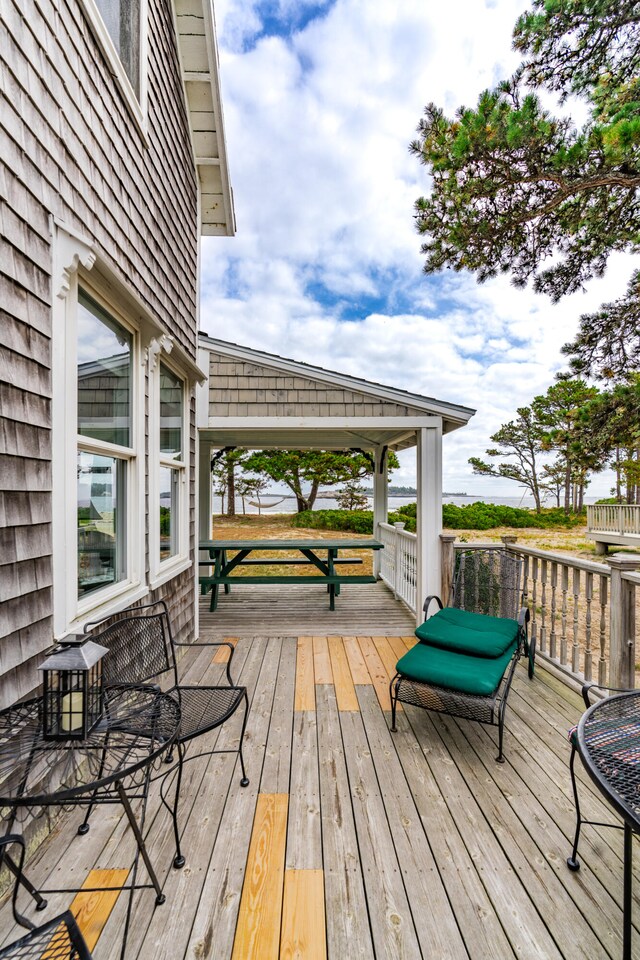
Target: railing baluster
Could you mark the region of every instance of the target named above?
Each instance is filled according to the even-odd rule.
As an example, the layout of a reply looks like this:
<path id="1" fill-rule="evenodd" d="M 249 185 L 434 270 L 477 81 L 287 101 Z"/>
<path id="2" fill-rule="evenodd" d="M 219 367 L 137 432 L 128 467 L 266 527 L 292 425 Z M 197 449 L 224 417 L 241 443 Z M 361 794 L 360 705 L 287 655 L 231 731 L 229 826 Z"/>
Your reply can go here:
<path id="1" fill-rule="evenodd" d="M 532 566 L 532 593 L 531 616 L 531 637 L 537 640 L 538 636 L 537 603 L 537 594 L 538 572 L 539 562 L 537 557 L 534 556 Z"/>
<path id="2" fill-rule="evenodd" d="M 549 654 L 553 659 L 557 658 L 556 630 L 557 608 L 556 600 L 558 565 L 552 561 L 550 574 L 551 596 L 550 616 L 551 620 Z"/>
<path id="3" fill-rule="evenodd" d="M 576 675 L 580 670 L 580 649 L 578 640 L 579 632 L 579 612 L 580 584 L 581 574 L 579 569 L 574 568 L 573 573 L 573 633 L 572 656 L 572 670 Z M 590 654 L 588 659 L 585 655 L 584 674 L 586 680 L 590 680 L 592 666 Z"/>
<path id="4" fill-rule="evenodd" d="M 541 564 L 541 612 L 540 635 L 540 651 L 546 654 L 547 650 L 546 611 L 546 594 L 547 574 L 548 564 L 547 560 L 542 559 Z"/>
<path id="5" fill-rule="evenodd" d="M 591 664 L 592 660 L 592 616 L 591 607 L 593 595 L 593 573 L 588 571 L 585 578 L 585 599 L 586 603 L 585 624 L 585 663 Z"/>
<path id="6" fill-rule="evenodd" d="M 598 675 L 598 682 L 605 685 L 607 681 L 607 661 L 605 657 L 607 625 L 607 612 L 608 592 L 609 582 L 608 578 L 601 576 L 599 579 L 599 591 L 600 613 L 599 635 L 600 653 Z"/>
<path id="7" fill-rule="evenodd" d="M 569 570 L 567 566 L 563 565 L 561 567 L 561 631 L 560 654 L 560 662 L 564 665 L 568 663 L 567 654 L 567 601 L 569 574 Z"/>

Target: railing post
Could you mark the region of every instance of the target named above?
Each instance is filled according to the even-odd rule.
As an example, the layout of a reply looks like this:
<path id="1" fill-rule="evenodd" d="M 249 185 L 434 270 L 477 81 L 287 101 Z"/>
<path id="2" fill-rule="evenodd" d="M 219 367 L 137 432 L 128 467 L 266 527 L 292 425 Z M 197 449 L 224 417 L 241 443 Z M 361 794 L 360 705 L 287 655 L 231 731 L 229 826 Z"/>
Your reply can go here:
<path id="1" fill-rule="evenodd" d="M 441 598 L 444 605 L 448 604 L 454 577 L 455 557 L 455 552 L 454 543 L 456 539 L 456 535 L 444 534 L 440 534 L 441 548 Z"/>
<path id="2" fill-rule="evenodd" d="M 635 675 L 634 652 L 635 600 L 635 587 L 622 578 L 622 573 L 638 570 L 640 560 L 623 554 L 615 554 L 608 559 L 611 571 L 610 614 L 610 648 L 609 652 L 610 670 L 609 685 L 618 688 L 633 688 Z"/>
<path id="3" fill-rule="evenodd" d="M 507 535 L 502 535 L 500 539 L 501 539 L 502 543 L 507 547 L 511 544 L 515 544 L 518 539 L 516 535 L 509 534 Z"/>
<path id="4" fill-rule="evenodd" d="M 393 582 L 394 598 L 397 600 L 400 594 L 400 588 L 402 577 L 402 553 L 401 538 L 396 531 L 403 530 L 405 526 L 405 522 L 394 522 L 395 533 L 394 534 L 394 584 Z"/>

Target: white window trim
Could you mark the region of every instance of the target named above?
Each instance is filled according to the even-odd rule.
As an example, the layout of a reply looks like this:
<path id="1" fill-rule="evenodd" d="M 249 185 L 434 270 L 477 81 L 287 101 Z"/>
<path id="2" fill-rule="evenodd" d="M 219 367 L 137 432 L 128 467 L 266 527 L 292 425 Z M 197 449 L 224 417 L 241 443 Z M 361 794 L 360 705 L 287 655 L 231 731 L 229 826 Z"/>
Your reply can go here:
<path id="1" fill-rule="evenodd" d="M 192 566 L 189 543 L 189 498 L 190 454 L 188 449 L 189 433 L 189 376 L 168 358 L 174 346 L 171 336 L 163 336 L 152 340 L 146 352 L 148 365 L 149 387 L 149 564 L 150 588 L 153 589 Z M 183 382 L 183 407 L 182 434 L 184 451 L 183 460 L 177 461 L 160 453 L 160 366 L 161 362 Z M 161 466 L 181 469 L 179 491 L 178 518 L 178 549 L 176 555 L 160 561 L 160 527 L 159 522 L 160 470 Z"/>
<path id="2" fill-rule="evenodd" d="M 140 0 L 140 97 L 136 95 L 113 42 L 105 25 L 95 0 L 81 0 L 90 28 L 108 63 L 113 76 L 119 88 L 129 112 L 139 128 L 140 132 L 147 144 L 148 84 L 148 0 Z"/>
<path id="3" fill-rule="evenodd" d="M 53 221 L 52 392 L 52 480 L 53 592 L 54 638 L 58 639 L 82 627 L 87 620 L 94 619 L 116 603 L 125 606 L 148 593 L 145 584 L 144 478 L 145 462 L 144 437 L 144 394 L 142 389 L 140 333 L 100 288 L 91 283 L 85 271 L 79 279 L 78 269 L 91 270 L 97 260 L 91 243 L 80 234 Z M 133 334 L 132 365 L 132 446 L 125 451 L 129 456 L 127 500 L 127 579 L 106 587 L 83 599 L 77 598 L 77 481 L 76 468 L 79 437 L 77 430 L 77 312 L 79 280 L 84 290 Z M 123 448 L 82 437 L 81 448 L 109 454 L 110 447 L 122 457 Z"/>

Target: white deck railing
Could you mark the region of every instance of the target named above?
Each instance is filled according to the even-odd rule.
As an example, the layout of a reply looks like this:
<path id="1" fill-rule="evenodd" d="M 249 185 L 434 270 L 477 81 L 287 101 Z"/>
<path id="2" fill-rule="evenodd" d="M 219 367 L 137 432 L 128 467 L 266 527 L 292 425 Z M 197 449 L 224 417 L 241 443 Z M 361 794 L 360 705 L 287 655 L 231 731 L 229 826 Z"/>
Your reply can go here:
<path id="1" fill-rule="evenodd" d="M 417 608 L 416 588 L 417 580 L 417 536 L 403 529 L 401 524 L 392 525 L 385 523 L 378 524 L 377 537 L 384 544 L 384 548 L 381 552 L 381 563 L 380 574 L 383 581 L 394 591 L 394 595 L 403 601 L 414 614 Z"/>
<path id="2" fill-rule="evenodd" d="M 596 532 L 618 534 L 622 536 L 640 536 L 640 505 L 610 504 L 587 505 L 587 529 L 589 533 Z"/>

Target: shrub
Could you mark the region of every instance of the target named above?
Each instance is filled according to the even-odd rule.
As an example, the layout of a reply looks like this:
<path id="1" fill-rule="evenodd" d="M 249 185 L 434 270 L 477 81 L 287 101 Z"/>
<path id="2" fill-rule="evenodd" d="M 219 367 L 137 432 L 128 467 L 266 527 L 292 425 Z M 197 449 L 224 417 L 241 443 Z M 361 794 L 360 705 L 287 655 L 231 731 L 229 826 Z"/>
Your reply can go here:
<path id="1" fill-rule="evenodd" d="M 313 529 L 322 529 L 342 531 L 351 531 L 366 534 L 372 534 L 373 528 L 373 512 L 368 510 L 318 510 L 316 511 L 303 511 L 293 516 L 291 523 L 292 527 L 305 527 Z"/>
<path id="2" fill-rule="evenodd" d="M 532 510 L 482 502 L 477 502 L 460 507 L 453 504 L 443 504 L 443 526 L 452 529 L 472 529 L 485 530 L 501 526 L 515 528 L 533 527 L 546 528 L 560 526 L 569 528 L 584 523 L 584 514 L 565 514 L 561 508 L 543 509 L 540 515 Z"/>
<path id="3" fill-rule="evenodd" d="M 452 504 L 443 504 L 443 527 L 451 529 L 463 529 L 486 530 L 497 527 L 523 528 L 528 527 L 548 528 L 559 527 L 568 528 L 585 523 L 585 514 L 565 514 L 561 508 L 544 509 L 539 515 L 532 510 L 479 502 L 460 507 Z M 291 522 L 293 527 L 347 531 L 370 535 L 373 531 L 373 514 L 371 510 L 353 511 L 337 510 L 306 511 L 293 516 Z M 404 522 L 406 531 L 412 532 L 416 531 L 417 503 L 411 503 L 389 514 L 389 523 Z"/>

